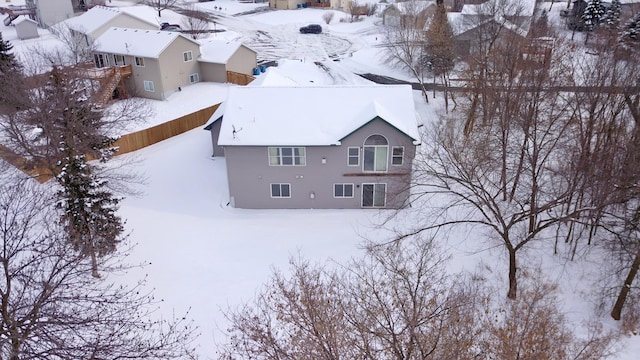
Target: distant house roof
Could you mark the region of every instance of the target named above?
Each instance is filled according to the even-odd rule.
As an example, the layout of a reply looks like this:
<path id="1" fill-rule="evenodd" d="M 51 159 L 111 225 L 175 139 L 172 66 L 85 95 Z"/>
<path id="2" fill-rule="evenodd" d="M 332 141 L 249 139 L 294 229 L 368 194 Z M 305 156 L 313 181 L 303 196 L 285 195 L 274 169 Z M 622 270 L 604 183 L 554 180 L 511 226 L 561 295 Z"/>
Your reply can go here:
<path id="1" fill-rule="evenodd" d="M 419 143 L 418 120 L 414 105 L 411 87 L 406 85 L 396 85 L 388 86 L 373 85 L 369 86 L 301 87 L 234 87 L 229 89 L 229 95 L 222 111 L 216 111 L 211 120 L 215 122 L 223 117 L 218 143 L 223 146 L 261 146 L 278 145 L 301 146 L 322 146 L 339 145 L 341 140 L 377 117 L 381 118 L 389 124 L 412 139 L 417 144 Z"/>
<path id="2" fill-rule="evenodd" d="M 494 22 L 522 36 L 526 36 L 528 32 L 535 9 L 536 0 L 510 1 L 512 0 L 489 0 L 480 4 L 465 4 L 460 12 L 451 12 L 447 13 L 448 19 L 454 34 L 456 36 L 490 22 Z"/>
<path id="3" fill-rule="evenodd" d="M 95 6 L 90 9 L 81 15 L 65 20 L 65 23 L 73 30 L 86 34 L 90 34 L 114 19 L 119 16 L 129 16 L 137 19 L 141 21 L 149 23 L 149 25 L 157 27 L 158 25 L 124 12 L 117 8 L 102 6 Z"/>
<path id="4" fill-rule="evenodd" d="M 393 8 L 397 9 L 401 14 L 413 15 L 427 9 L 431 6 L 436 6 L 435 1 L 427 0 L 419 0 L 415 1 L 398 2 L 394 4 L 387 7 L 384 11 L 391 10 Z"/>
<path id="5" fill-rule="evenodd" d="M 35 21 L 27 17 L 23 17 L 25 16 L 19 18 L 13 22 L 16 25 L 21 24 L 23 22 L 29 22 L 37 25 L 38 23 Z"/>
<path id="6" fill-rule="evenodd" d="M 525 16 L 530 17 L 534 15 L 536 3 L 536 0 L 523 0 L 519 1 L 507 0 L 488 0 L 480 4 L 467 4 L 463 5 L 461 12 L 464 15 L 488 15 L 511 16 Z"/>
<path id="7" fill-rule="evenodd" d="M 231 57 L 239 48 L 243 46 L 248 49 L 255 52 L 255 51 L 245 46 L 239 42 L 232 42 L 221 40 L 208 40 L 204 41 L 201 41 L 201 55 L 199 61 L 221 64 L 226 64 Z"/>
<path id="8" fill-rule="evenodd" d="M 85 33 L 91 33 L 121 14 L 120 9 L 101 6 L 96 6 L 81 15 L 66 20 L 65 22 L 71 29 Z"/>
<path id="9" fill-rule="evenodd" d="M 101 52 L 152 58 L 158 58 L 169 45 L 179 37 L 183 38 L 198 45 L 198 43 L 179 33 L 175 32 L 155 30 L 147 30 L 123 28 L 111 27 L 95 40 L 95 50 Z"/>

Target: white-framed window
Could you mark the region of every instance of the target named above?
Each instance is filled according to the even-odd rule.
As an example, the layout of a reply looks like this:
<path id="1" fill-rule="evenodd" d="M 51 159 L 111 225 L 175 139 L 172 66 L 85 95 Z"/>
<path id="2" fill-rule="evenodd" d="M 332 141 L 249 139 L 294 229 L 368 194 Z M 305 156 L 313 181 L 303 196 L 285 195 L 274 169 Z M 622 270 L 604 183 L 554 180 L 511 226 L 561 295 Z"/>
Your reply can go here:
<path id="1" fill-rule="evenodd" d="M 122 66 L 126 65 L 125 62 L 125 57 L 122 55 L 118 55 L 114 54 L 113 56 L 114 60 L 114 65 L 117 66 Z"/>
<path id="2" fill-rule="evenodd" d="M 268 147 L 269 166 L 306 166 L 306 149 L 303 147 Z"/>
<path id="3" fill-rule="evenodd" d="M 108 55 L 104 54 L 94 54 L 94 61 L 97 67 L 99 68 L 106 67 L 110 66 L 109 60 L 110 58 Z"/>
<path id="4" fill-rule="evenodd" d="M 364 183 L 366 184 L 362 184 L 362 207 L 385 207 L 386 201 L 386 184 L 382 183 L 376 184 L 368 184 Z"/>
<path id="5" fill-rule="evenodd" d="M 353 198 L 354 196 L 354 184 L 334 184 L 334 198 Z"/>
<path id="6" fill-rule="evenodd" d="M 183 58 L 184 62 L 192 61 L 193 59 L 192 51 L 185 51 L 187 52 L 183 52 Z"/>
<path id="7" fill-rule="evenodd" d="M 272 183 L 274 184 L 270 184 L 270 189 L 272 199 L 273 198 L 290 198 L 291 196 L 291 185 L 286 183 Z"/>
<path id="8" fill-rule="evenodd" d="M 144 87 L 145 91 L 151 92 L 155 92 L 154 84 L 153 81 L 144 81 Z"/>
<path id="9" fill-rule="evenodd" d="M 144 58 L 142 57 L 134 57 L 134 61 L 136 66 L 140 67 L 144 67 L 145 65 Z"/>
<path id="10" fill-rule="evenodd" d="M 402 146 L 393 146 L 392 149 L 392 157 L 391 164 L 397 166 L 403 165 L 404 161 L 404 147 Z"/>
<path id="11" fill-rule="evenodd" d="M 196 83 L 199 82 L 199 73 L 189 74 L 189 80 L 190 84 Z"/>
<path id="12" fill-rule="evenodd" d="M 364 153 L 363 160 L 363 172 L 387 172 L 388 156 L 388 141 L 383 135 L 371 135 L 365 140 L 363 149 Z"/>
<path id="13" fill-rule="evenodd" d="M 348 166 L 359 166 L 360 152 L 360 148 L 358 147 L 349 147 L 348 150 Z"/>

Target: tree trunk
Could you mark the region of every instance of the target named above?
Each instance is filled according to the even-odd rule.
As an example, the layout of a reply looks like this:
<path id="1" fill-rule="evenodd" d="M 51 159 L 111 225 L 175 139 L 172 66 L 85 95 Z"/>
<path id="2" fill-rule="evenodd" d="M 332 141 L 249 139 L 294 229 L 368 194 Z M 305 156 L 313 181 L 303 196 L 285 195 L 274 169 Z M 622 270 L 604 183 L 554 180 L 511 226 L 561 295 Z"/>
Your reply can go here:
<path id="1" fill-rule="evenodd" d="M 91 266 L 92 272 L 92 276 L 95 278 L 100 278 L 100 275 L 98 271 L 97 257 L 95 249 L 92 241 L 90 247 Z"/>
<path id="2" fill-rule="evenodd" d="M 507 246 L 509 254 L 509 288 L 507 296 L 510 299 L 514 300 L 517 296 L 517 282 L 516 273 L 517 269 L 516 264 L 516 251 L 512 246 Z"/>
<path id="3" fill-rule="evenodd" d="M 620 320 L 621 316 L 621 312 L 634 279 L 640 267 L 640 244 L 637 244 L 638 248 L 636 255 L 628 275 L 621 289 L 615 304 L 612 310 L 611 314 L 612 318 L 616 320 Z"/>
<path id="4" fill-rule="evenodd" d="M 158 17 L 161 17 L 161 9 L 158 9 Z"/>

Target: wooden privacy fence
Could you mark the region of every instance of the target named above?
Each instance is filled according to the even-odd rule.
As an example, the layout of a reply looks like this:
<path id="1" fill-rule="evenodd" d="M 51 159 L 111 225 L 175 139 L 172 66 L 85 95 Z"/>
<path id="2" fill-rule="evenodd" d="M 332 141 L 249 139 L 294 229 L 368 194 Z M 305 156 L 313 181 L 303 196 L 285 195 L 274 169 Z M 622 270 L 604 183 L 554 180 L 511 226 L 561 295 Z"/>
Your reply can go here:
<path id="1" fill-rule="evenodd" d="M 241 73 L 231 71 L 227 71 L 227 82 L 243 86 L 248 84 L 255 79 L 253 76 Z"/>
<path id="2" fill-rule="evenodd" d="M 208 121 L 220 104 L 217 104 L 212 106 L 161 124 L 139 131 L 122 136 L 113 145 L 119 147 L 117 155 L 123 154 L 141 149 L 198 127 L 203 125 Z M 32 164 L 26 159 L 16 154 L 7 147 L 0 145 L 0 157 L 15 167 L 42 183 L 47 181 L 53 177 L 50 171 L 45 167 Z"/>
<path id="3" fill-rule="evenodd" d="M 117 155 L 123 154 L 138 150 L 180 134 L 205 124 L 213 114 L 220 104 L 217 104 L 212 106 L 158 125 L 132 133 L 124 135 L 117 140 L 114 145 L 118 147 Z"/>

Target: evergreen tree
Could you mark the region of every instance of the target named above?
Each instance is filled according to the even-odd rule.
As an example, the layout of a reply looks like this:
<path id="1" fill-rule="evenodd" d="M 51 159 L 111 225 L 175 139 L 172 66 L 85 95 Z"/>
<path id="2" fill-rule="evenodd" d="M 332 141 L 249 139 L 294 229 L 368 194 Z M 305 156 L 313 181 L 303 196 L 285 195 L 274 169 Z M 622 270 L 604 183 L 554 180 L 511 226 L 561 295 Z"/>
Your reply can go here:
<path id="1" fill-rule="evenodd" d="M 621 13 L 621 4 L 620 0 L 612 0 L 611 6 L 607 11 L 604 17 L 604 21 L 606 25 L 609 29 L 617 29 L 619 25 Z"/>
<path id="2" fill-rule="evenodd" d="M 429 57 L 429 62 L 435 73 L 439 75 L 450 70 L 454 66 L 455 55 L 453 49 L 453 32 L 447 18 L 446 10 L 443 4 L 439 4 L 437 8 L 436 12 L 426 34 L 427 42 L 427 46 Z"/>
<path id="3" fill-rule="evenodd" d="M 3 89 L 0 93 L 0 113 L 6 113 L 23 107 L 21 105 L 24 99 L 20 90 L 22 87 L 22 69 L 20 64 L 13 53 L 11 53 L 13 46 L 10 42 L 3 40 L 1 32 L 0 35 L 0 88 Z"/>
<path id="4" fill-rule="evenodd" d="M 45 99 L 50 106 L 49 110 L 55 114 L 53 119 L 43 126 L 42 136 L 47 139 L 41 143 L 49 144 L 50 155 L 56 160 L 56 178 L 60 186 L 58 207 L 62 210 L 61 222 L 66 231 L 67 238 L 77 251 L 91 259 L 93 276 L 98 276 L 97 258 L 116 250 L 116 246 L 123 238 L 123 224 L 121 218 L 116 215 L 119 201 L 106 187 L 107 183 L 99 178 L 96 170 L 99 164 L 88 163 L 87 157 L 106 161 L 115 151 L 111 146 L 116 140 L 101 133 L 102 109 L 91 104 L 82 87 L 83 83 L 54 67 L 50 80 L 43 89 L 46 94 Z"/>
<path id="5" fill-rule="evenodd" d="M 587 5 L 582 15 L 582 20 L 587 31 L 593 31 L 601 22 L 604 16 L 604 9 L 601 3 L 601 0 L 591 0 Z"/>
<path id="6" fill-rule="evenodd" d="M 434 81 L 436 76 L 440 76 L 444 90 L 445 107 L 448 111 L 448 74 L 454 65 L 455 55 L 453 48 L 453 31 L 448 21 L 446 10 L 443 1 L 437 1 L 437 8 L 432 21 L 426 34 L 427 51 L 428 59 L 428 64 L 432 69 L 434 73 Z"/>
<path id="7" fill-rule="evenodd" d="M 625 24 L 621 31 L 619 36 L 619 40 L 624 46 L 628 48 L 633 43 L 637 44 L 640 40 L 640 13 L 637 13 L 630 21 Z"/>
<path id="8" fill-rule="evenodd" d="M 106 182 L 95 179 L 92 166 L 87 163 L 86 158 L 82 155 L 70 155 L 74 152 L 63 143 L 62 145 L 69 156 L 62 159 L 62 169 L 57 179 L 62 188 L 58 193 L 60 200 L 58 204 L 62 211 L 61 222 L 66 231 L 68 241 L 73 245 L 75 250 L 91 259 L 93 277 L 99 277 L 97 258 L 115 251 L 117 245 L 123 238 L 123 223 L 120 217 L 116 215 L 120 199 L 116 198 L 111 192 L 106 189 Z"/>
<path id="9" fill-rule="evenodd" d="M 4 40 L 0 32 L 0 70 L 4 70 L 6 66 L 17 66 L 14 55 L 10 52 L 13 48 L 10 42 Z"/>
<path id="10" fill-rule="evenodd" d="M 534 37 L 547 35 L 549 30 L 548 21 L 548 13 L 546 10 L 542 10 L 539 17 L 536 19 L 534 28 L 532 31 Z"/>

